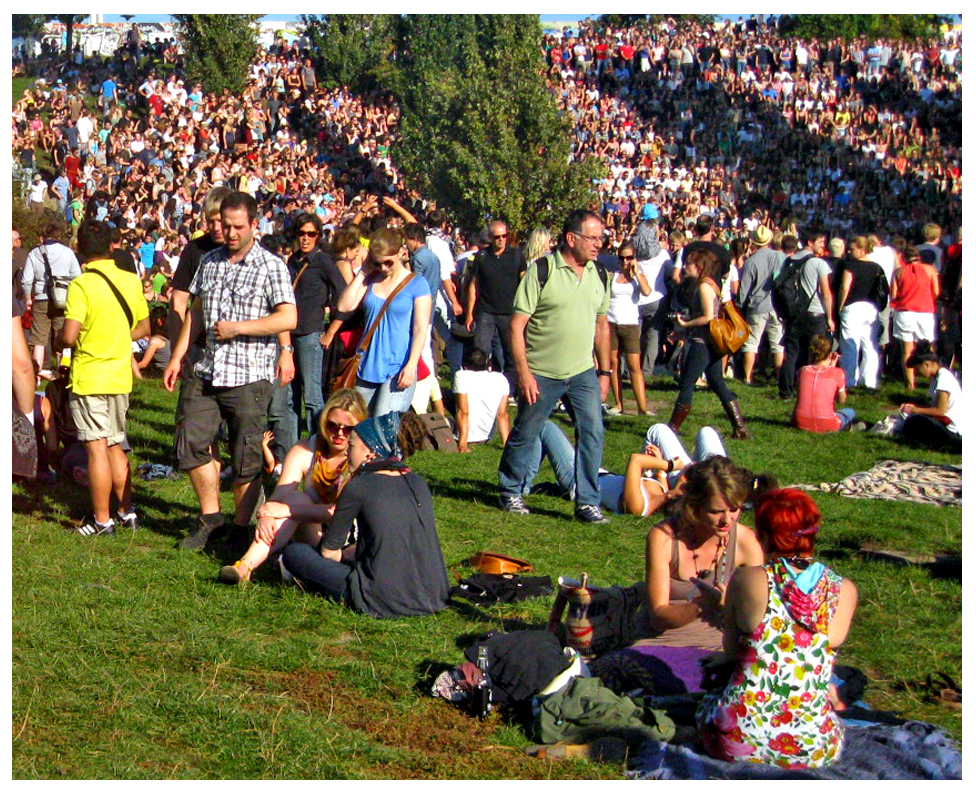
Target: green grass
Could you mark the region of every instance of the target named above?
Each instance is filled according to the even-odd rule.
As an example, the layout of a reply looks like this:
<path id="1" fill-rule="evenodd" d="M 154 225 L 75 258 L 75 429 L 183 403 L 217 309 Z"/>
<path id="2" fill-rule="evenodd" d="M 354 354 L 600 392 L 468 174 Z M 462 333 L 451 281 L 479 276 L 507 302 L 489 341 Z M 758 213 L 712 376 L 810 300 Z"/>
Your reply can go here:
<path id="1" fill-rule="evenodd" d="M 115 538 L 81 539 L 64 530 L 87 507 L 87 492 L 60 480 L 53 486 L 16 485 L 13 490 L 12 775 L 16 778 L 621 778 L 621 768 L 580 762 L 544 763 L 520 753 L 530 738 L 496 716 L 480 724 L 430 696 L 420 687 L 432 665 L 459 663 L 466 638 L 495 626 L 511 630 L 545 625 L 550 598 L 485 609 L 449 610 L 433 617 L 374 621 L 266 578 L 243 591 L 216 583 L 217 561 L 173 548 L 197 508 L 188 480 L 134 484 L 144 528 Z M 958 713 L 922 700 L 918 693 L 900 686 L 941 669 L 960 679 L 962 583 L 920 566 L 878 562 L 860 553 L 862 547 L 961 555 L 961 510 L 815 494 L 824 516 L 819 549 L 832 566 L 860 588 L 860 605 L 839 662 L 864 668 L 871 680 L 866 699 L 874 706 L 938 724 L 960 739 Z M 431 484 L 444 556 L 452 573 L 474 552 L 485 548 L 529 559 L 540 574 L 577 576 L 585 570 L 597 586 L 642 579 L 647 520 L 615 516 L 608 526 L 595 529 L 572 522 L 569 501 L 532 495 L 532 516 L 502 514 L 495 506 L 499 445 L 495 442 L 466 455 L 418 454 L 410 463 Z M 958 462 L 958 457 L 922 451 L 866 434 L 805 435 L 786 426 L 791 406 L 775 399 L 775 388 L 737 386 L 753 440 L 726 442 L 732 459 L 755 470 L 776 472 L 783 484 L 833 482 L 886 458 Z M 131 462 L 169 462 L 174 398 L 151 380 L 137 384 L 130 411 Z M 605 466 L 617 472 L 640 443 L 649 420 L 625 415 L 607 424 Z M 708 422 L 727 435 L 728 425 L 713 394 L 699 391 L 683 437 Z M 869 422 L 902 400 L 899 387 L 886 387 L 879 397 L 853 396 L 850 404 Z M 676 390 L 672 381 L 655 378 L 647 393 L 659 421 L 666 421 Z M 222 507 L 230 512 L 231 494 L 225 492 Z"/>

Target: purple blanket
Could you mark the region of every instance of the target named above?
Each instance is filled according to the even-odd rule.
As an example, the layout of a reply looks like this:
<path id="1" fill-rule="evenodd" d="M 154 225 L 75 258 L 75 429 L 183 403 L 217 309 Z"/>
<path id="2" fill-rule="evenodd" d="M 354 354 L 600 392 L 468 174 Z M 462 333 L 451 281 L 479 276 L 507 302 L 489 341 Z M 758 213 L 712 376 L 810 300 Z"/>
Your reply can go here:
<path id="1" fill-rule="evenodd" d="M 601 678 L 605 685 L 618 692 L 624 692 L 642 688 L 657 696 L 670 696 L 702 691 L 703 672 L 699 661 L 713 652 L 692 647 L 641 646 L 623 649 L 603 655 L 589 665 L 593 674 Z"/>

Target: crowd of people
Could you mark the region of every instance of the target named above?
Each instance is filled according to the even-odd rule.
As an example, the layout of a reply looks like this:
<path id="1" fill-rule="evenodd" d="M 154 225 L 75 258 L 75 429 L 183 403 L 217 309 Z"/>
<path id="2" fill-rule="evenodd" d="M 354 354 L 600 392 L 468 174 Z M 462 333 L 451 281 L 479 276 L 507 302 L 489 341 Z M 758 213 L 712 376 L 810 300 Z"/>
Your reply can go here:
<path id="1" fill-rule="evenodd" d="M 180 547 L 226 557 L 218 581 L 240 585 L 271 560 L 285 579 L 365 614 L 387 617 L 435 613 L 448 605 L 448 588 L 429 487 L 404 461 L 425 443 L 424 414 L 454 414 L 457 448 L 462 454 L 498 435 L 503 446 L 498 466 L 500 509 L 525 515 L 541 464 L 547 459 L 579 522 L 606 525 L 609 513 L 668 516 L 647 535 L 648 643 L 726 652 L 716 667 L 792 632 L 798 666 L 823 656 L 795 709 L 819 731 L 800 753 L 780 737 L 770 744 L 762 714 L 782 711 L 778 701 L 739 711 L 736 697 L 763 684 L 747 665 L 698 710 L 705 747 L 716 755 L 815 766 L 834 760 L 843 739 L 830 688 L 833 652 L 847 634 L 857 597 L 853 586 L 811 558 L 821 515 L 805 494 L 768 487 L 730 461 L 717 430 L 701 427 L 691 456 L 678 438 L 698 385 L 707 385 L 722 402 L 736 441 L 751 437 L 729 378 L 753 385 L 771 363 L 781 399 L 795 400 L 794 425 L 820 433 L 859 427 L 843 403 L 850 388 L 873 390 L 891 369 L 914 389 L 917 375 L 929 381 L 931 406 L 902 405 L 905 438 L 940 449 L 961 450 L 961 236 L 946 240 L 961 218 L 961 84 L 955 58 L 883 42 L 805 42 L 749 21 L 719 29 L 687 22 L 543 38 L 551 89 L 574 125 L 574 157 L 600 157 L 608 174 L 594 186 L 594 205 L 570 212 L 558 230 L 512 230 L 502 218 L 470 231 L 452 227 L 449 214 L 405 185 L 389 153 L 398 115 L 390 96 L 319 88 L 309 51 L 281 42 L 259 54 L 242 95 L 213 95 L 183 81 L 179 48 L 170 41 L 149 49 L 132 37 L 110 58 L 47 55 L 29 65 L 40 77 L 14 108 L 14 157 L 33 174 L 27 200 L 46 220 L 38 245 L 25 253 L 14 230 L 14 389 L 19 413 L 38 433 L 42 472 L 58 468 L 89 488 L 92 512 L 76 527 L 82 536 L 111 535 L 140 521 L 132 496 L 125 417 L 134 380 L 155 364 L 165 389 L 177 393 L 172 462 L 188 476 L 200 509 Z M 622 475 L 602 470 L 604 424 L 624 411 L 624 368 L 640 415 L 649 415 L 645 380 L 674 374 L 680 385 L 669 421 L 654 423 Z M 733 356 L 715 346 L 708 328 L 729 300 L 744 314 L 750 336 Z M 221 475 L 231 477 L 234 511 L 228 521 L 218 499 Z M 559 409 L 573 422 L 575 446 L 549 418 Z M 756 531 L 737 522 L 747 500 L 756 506 Z M 783 301 L 792 278 L 796 305 Z M 37 168 L 41 151 L 55 173 Z"/>

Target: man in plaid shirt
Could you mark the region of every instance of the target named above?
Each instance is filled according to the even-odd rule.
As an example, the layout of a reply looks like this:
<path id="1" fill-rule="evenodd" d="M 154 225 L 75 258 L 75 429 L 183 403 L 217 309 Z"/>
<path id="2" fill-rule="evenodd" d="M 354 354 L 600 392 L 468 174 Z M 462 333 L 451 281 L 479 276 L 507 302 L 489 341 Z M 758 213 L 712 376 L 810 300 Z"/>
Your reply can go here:
<path id="1" fill-rule="evenodd" d="M 206 545 L 214 530 L 225 524 L 219 505 L 219 473 L 213 462 L 217 433 L 222 419 L 227 421 L 233 480 L 236 535 L 245 536 L 258 492 L 262 460 L 261 442 L 273 387 L 278 351 L 275 336 L 296 328 L 298 312 L 286 264 L 256 243 L 257 205 L 253 197 L 237 191 L 224 198 L 220 206 L 225 245 L 205 254 L 189 288 L 193 301 L 163 379 L 165 388 L 173 392 L 190 342 L 205 328 L 207 343 L 202 357 L 183 386 L 183 395 L 176 428 L 176 450 L 179 469 L 187 471 L 202 508 L 193 532 L 179 543 L 181 548 L 198 549 Z"/>

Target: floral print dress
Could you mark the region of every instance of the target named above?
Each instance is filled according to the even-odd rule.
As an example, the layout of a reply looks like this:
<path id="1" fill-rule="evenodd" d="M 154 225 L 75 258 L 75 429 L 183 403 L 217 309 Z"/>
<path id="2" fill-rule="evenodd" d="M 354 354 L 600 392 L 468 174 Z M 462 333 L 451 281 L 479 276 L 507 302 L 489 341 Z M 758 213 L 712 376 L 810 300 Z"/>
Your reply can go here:
<path id="1" fill-rule="evenodd" d="M 741 640 L 736 670 L 725 689 L 707 693 L 696 714 L 703 746 L 711 756 L 724 760 L 773 764 L 788 768 L 812 768 L 829 764 L 838 757 L 844 733 L 828 699 L 828 687 L 832 674 L 835 652 L 829 645 L 826 632 L 838 602 L 842 578 L 825 567 L 808 595 L 800 590 L 783 560 L 774 560 L 765 566 L 769 590 L 767 612 L 755 630 Z"/>

